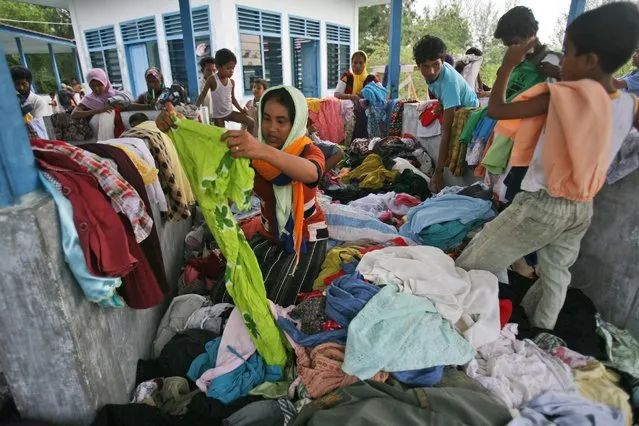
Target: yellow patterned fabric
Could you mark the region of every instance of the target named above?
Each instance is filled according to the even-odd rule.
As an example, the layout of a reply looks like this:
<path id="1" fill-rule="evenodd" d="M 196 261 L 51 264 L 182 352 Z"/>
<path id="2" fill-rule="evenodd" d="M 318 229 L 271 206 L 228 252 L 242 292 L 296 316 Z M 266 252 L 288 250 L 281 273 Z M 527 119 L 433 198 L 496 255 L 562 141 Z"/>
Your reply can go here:
<path id="1" fill-rule="evenodd" d="M 120 144 L 112 144 L 115 146 L 125 152 L 125 153 L 130 159 L 140 174 L 142 178 L 145 185 L 151 185 L 158 177 L 159 170 L 152 166 L 140 157 L 130 149 L 124 145 Z"/>

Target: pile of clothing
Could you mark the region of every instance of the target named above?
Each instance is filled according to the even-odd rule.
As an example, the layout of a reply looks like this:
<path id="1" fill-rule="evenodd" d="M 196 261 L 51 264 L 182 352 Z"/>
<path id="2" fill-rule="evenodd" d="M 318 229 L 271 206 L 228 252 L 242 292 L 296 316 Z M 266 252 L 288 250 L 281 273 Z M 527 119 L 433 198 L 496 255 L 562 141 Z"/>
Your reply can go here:
<path id="1" fill-rule="evenodd" d="M 279 306 L 266 298 L 263 278 L 247 240 L 260 205 L 250 197 L 253 172 L 247 161 L 231 159 L 222 143 L 209 147 L 206 141 L 219 136 L 221 130 L 180 120 L 172 136 L 177 155 L 189 166 L 184 171 L 198 201 L 193 228 L 185 240 L 185 266 L 178 297 L 174 298 L 158 328 L 151 359 L 138 361 L 136 389 L 130 404 L 104 406 L 94 424 L 238 425 L 411 424 L 510 425 L 563 424 L 631 425 L 639 394 L 639 341 L 599 317 L 591 301 L 579 290 L 570 290 L 554 331 L 532 328 L 520 302 L 533 282 L 510 271 L 506 285 L 490 272 L 457 268 L 454 259 L 482 226 L 497 216 L 492 190 L 483 184 L 446 188 L 436 195 L 427 191 L 432 162 L 414 138 L 391 137 L 356 140 L 347 147 L 346 167 L 322 179 L 318 201 L 325 214 L 330 238 L 327 254 L 310 292 L 299 293 L 292 306 Z M 233 303 L 212 304 L 210 296 L 220 285 L 228 291 Z M 214 175 L 197 161 L 205 151 L 217 162 Z M 338 102 L 318 102 L 318 114 L 337 114 Z M 461 144 L 451 158 L 457 168 L 467 156 Z M 481 119 L 481 110 L 460 113 L 465 120 Z M 468 143 L 485 137 L 483 133 L 468 137 Z M 459 125 L 459 139 L 465 137 Z"/>

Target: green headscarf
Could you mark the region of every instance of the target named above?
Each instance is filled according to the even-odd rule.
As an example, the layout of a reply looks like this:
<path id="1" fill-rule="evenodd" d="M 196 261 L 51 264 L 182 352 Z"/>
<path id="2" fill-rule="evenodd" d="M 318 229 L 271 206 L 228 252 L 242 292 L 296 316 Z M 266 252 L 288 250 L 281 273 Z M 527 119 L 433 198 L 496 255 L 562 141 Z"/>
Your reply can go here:
<path id="1" fill-rule="evenodd" d="M 268 94 L 273 91 L 282 89 L 286 90 L 293 100 L 295 111 L 295 118 L 290 132 L 284 144 L 280 149 L 283 151 L 295 141 L 306 135 L 307 130 L 308 108 L 306 100 L 303 94 L 296 88 L 289 86 L 277 86 L 268 89 L 263 95 L 258 114 L 258 134 L 260 143 L 266 143 L 262 133 L 262 118 L 265 105 L 264 99 L 268 99 Z M 286 185 L 277 185 L 273 184 L 274 194 L 276 202 L 276 215 L 278 227 L 278 237 L 282 234 L 285 227 L 291 214 L 292 206 L 292 188 L 290 184 Z"/>

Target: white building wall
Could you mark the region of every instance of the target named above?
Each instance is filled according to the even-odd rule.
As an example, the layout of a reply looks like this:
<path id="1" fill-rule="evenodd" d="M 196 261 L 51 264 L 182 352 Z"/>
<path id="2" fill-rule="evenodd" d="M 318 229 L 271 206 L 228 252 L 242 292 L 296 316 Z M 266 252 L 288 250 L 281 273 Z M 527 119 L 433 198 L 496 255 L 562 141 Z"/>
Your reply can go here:
<path id="1" fill-rule="evenodd" d="M 284 84 L 292 85 L 291 52 L 291 41 L 288 31 L 288 15 L 292 15 L 321 21 L 320 59 L 320 80 L 321 96 L 327 96 L 332 92 L 327 89 L 326 30 L 326 22 L 350 27 L 352 36 L 352 52 L 357 48 L 357 30 L 358 8 L 353 0 L 214 0 L 191 0 L 191 7 L 208 5 L 211 17 L 213 49 L 228 48 L 240 56 L 240 45 L 237 21 L 237 6 L 243 6 L 280 13 L 282 17 L 282 47 Z M 110 25 L 114 26 L 117 40 L 123 83 L 126 90 L 131 90 L 129 71 L 119 25 L 123 22 L 151 16 L 155 16 L 158 39 L 158 47 L 161 65 L 166 84 L 171 82 L 170 62 L 162 18 L 163 14 L 179 11 L 178 1 L 174 0 L 111 0 L 107 2 L 95 0 L 72 0 L 71 14 L 75 36 L 81 63 L 84 73 L 90 68 L 90 61 L 84 38 L 85 31 Z M 249 100 L 243 97 L 244 90 L 240 63 L 236 70 L 236 96 L 243 101 Z"/>

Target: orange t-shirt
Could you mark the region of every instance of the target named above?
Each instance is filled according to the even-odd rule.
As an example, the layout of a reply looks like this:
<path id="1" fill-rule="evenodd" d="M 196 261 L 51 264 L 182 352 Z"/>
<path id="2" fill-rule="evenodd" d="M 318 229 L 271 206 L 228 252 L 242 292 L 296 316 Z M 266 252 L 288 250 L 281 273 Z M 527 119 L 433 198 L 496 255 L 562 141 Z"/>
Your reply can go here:
<path id="1" fill-rule="evenodd" d="M 324 214 L 317 202 L 316 198 L 318 182 L 311 184 L 306 184 L 303 189 L 304 195 L 304 213 L 303 238 L 307 241 L 311 242 L 321 240 L 328 239 L 328 230 Z M 272 184 L 256 172 L 254 180 L 254 192 L 261 200 L 261 210 L 262 228 L 259 232 L 271 239 L 276 240 L 275 236 L 276 228 L 275 211 L 276 203 Z M 324 176 L 325 159 L 321 150 L 317 147 L 311 144 L 306 146 L 301 156 L 315 164 L 318 170 L 318 176 Z"/>

